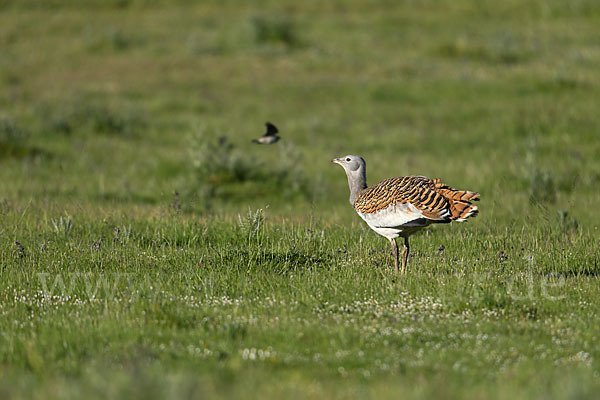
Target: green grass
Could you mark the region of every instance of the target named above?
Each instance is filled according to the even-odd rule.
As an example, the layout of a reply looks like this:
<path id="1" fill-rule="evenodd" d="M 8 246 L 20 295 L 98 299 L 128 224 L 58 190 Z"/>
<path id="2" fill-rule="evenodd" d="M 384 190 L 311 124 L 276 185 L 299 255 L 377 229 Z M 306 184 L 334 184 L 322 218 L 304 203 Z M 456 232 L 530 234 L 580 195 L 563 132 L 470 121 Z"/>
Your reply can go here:
<path id="1" fill-rule="evenodd" d="M 0 398 L 399 398 L 497 399 L 594 398 L 600 389 L 599 301 L 600 150 L 598 110 L 600 47 L 597 37 L 600 9 L 596 1 L 445 1 L 245 2 L 87 1 L 0 1 Z M 369 183 L 391 176 L 416 174 L 442 178 L 448 185 L 481 192 L 480 215 L 469 223 L 434 227 L 412 238 L 408 276 L 394 280 L 389 244 L 361 222 L 348 204 L 345 174 L 329 160 L 352 152 L 367 159 Z M 283 140 L 274 146 L 251 146 L 268 119 L 281 129 Z"/>

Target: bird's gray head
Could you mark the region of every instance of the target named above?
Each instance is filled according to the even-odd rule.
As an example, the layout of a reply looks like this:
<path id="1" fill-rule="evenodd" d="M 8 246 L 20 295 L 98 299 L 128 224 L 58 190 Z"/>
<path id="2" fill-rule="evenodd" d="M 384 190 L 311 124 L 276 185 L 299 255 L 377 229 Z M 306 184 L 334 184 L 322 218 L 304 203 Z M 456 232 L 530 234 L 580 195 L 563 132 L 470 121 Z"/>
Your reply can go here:
<path id="1" fill-rule="evenodd" d="M 348 180 L 350 191 L 350 203 L 354 206 L 354 202 L 358 196 L 359 192 L 367 187 L 366 180 L 366 162 L 362 157 L 355 155 L 348 155 L 344 157 L 332 159 L 332 162 L 341 165 L 345 170 Z"/>
<path id="2" fill-rule="evenodd" d="M 363 171 L 366 166 L 366 162 L 362 157 L 355 155 L 348 155 L 344 157 L 336 158 L 332 159 L 332 162 L 341 165 L 344 169 L 348 175 L 354 174 L 362 169 Z"/>

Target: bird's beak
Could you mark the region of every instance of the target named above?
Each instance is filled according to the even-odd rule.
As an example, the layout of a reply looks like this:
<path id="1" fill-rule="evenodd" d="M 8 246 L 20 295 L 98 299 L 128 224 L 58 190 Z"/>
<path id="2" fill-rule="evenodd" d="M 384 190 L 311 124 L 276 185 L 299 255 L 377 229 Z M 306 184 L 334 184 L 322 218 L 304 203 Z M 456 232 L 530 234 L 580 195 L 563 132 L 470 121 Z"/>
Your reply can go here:
<path id="1" fill-rule="evenodd" d="M 333 163 L 340 164 L 342 160 L 341 158 L 334 158 L 330 161 Z"/>

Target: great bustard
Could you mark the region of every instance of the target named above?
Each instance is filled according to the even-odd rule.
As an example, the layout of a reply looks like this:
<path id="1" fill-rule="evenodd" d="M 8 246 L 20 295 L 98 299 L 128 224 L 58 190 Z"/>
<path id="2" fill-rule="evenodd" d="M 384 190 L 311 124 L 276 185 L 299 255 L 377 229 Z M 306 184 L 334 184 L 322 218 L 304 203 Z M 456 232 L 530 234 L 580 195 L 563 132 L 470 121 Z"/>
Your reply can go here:
<path id="1" fill-rule="evenodd" d="M 267 129 L 263 136 L 257 139 L 253 139 L 252 142 L 260 144 L 272 144 L 278 141 L 281 137 L 276 134 L 279 132 L 277 127 L 273 124 L 269 122 L 266 122 L 265 125 Z"/>
<path id="2" fill-rule="evenodd" d="M 404 247 L 402 253 L 402 265 L 401 274 L 405 273 L 409 251 L 409 236 L 432 223 L 448 223 L 452 221 L 464 222 L 467 218 L 477 216 L 478 208 L 470 202 L 479 200 L 479 193 L 454 189 L 444 184 L 438 179 L 433 180 L 423 176 L 408 176 L 386 179 L 368 188 L 366 182 L 366 162 L 361 156 L 349 155 L 342 158 L 336 158 L 331 161 L 340 165 L 345 169 L 348 180 L 350 191 L 350 202 L 360 217 L 377 233 L 387 238 L 392 243 L 395 271 L 397 275 L 399 269 L 397 237 L 404 237 Z"/>

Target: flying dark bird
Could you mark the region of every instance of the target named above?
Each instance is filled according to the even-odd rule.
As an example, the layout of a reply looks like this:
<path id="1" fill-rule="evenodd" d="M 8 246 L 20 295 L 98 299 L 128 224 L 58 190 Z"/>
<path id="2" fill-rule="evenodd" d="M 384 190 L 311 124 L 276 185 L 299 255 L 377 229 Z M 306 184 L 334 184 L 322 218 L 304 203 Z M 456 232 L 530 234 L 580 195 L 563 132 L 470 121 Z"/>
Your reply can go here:
<path id="1" fill-rule="evenodd" d="M 266 122 L 265 125 L 267 129 L 263 136 L 258 139 L 256 139 L 252 140 L 252 142 L 260 144 L 272 144 L 278 141 L 281 138 L 276 134 L 279 132 L 276 126 L 269 122 Z"/>
<path id="2" fill-rule="evenodd" d="M 448 223 L 452 221 L 462 222 L 478 214 L 478 208 L 470 201 L 479 201 L 479 193 L 466 190 L 457 190 L 446 185 L 439 179 L 432 179 L 422 176 L 408 176 L 386 179 L 367 188 L 366 177 L 366 163 L 362 157 L 353 155 L 331 160 L 343 167 L 347 175 L 350 191 L 350 202 L 358 214 L 369 226 L 372 230 L 388 239 L 392 245 L 396 275 L 399 269 L 398 260 L 398 246 L 395 239 L 401 236 L 404 240 L 404 248 L 402 252 L 402 265 L 401 274 L 405 272 L 408 259 L 409 247 L 409 236 L 427 226 L 436 223 Z"/>

